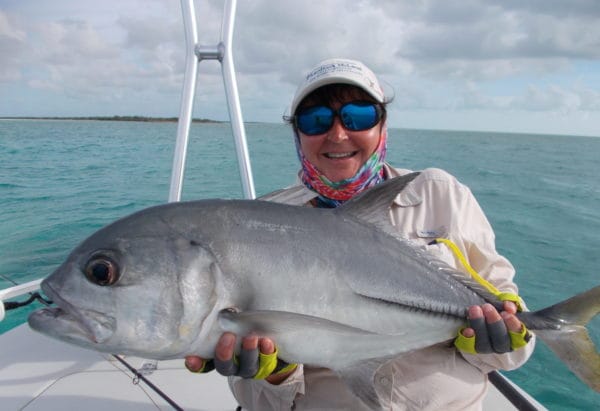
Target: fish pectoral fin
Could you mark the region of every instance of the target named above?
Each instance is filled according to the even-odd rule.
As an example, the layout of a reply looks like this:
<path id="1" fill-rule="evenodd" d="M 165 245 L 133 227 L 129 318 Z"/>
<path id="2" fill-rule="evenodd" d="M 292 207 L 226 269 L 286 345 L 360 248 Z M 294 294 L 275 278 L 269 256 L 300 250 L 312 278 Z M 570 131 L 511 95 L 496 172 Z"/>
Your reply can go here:
<path id="1" fill-rule="evenodd" d="M 375 375 L 377 371 L 388 359 L 370 359 L 358 363 L 340 370 L 336 370 L 336 372 L 353 393 L 370 409 L 375 410 L 379 410 L 383 409 L 377 393 L 375 389 Z"/>
<path id="2" fill-rule="evenodd" d="M 240 311 L 235 308 L 228 308 L 220 311 L 218 319 L 223 330 L 233 332 L 239 335 L 245 335 L 249 333 L 255 333 L 266 336 L 292 334 L 299 332 L 312 331 L 316 331 L 320 330 L 338 334 L 355 335 L 373 335 L 373 333 L 357 328 L 320 317 L 285 311 L 258 310 L 252 311 Z"/>
<path id="3" fill-rule="evenodd" d="M 347 367 L 363 358 L 356 358 L 358 352 L 360 357 L 365 346 L 374 346 L 382 336 L 368 331 L 323 318 L 298 313 L 279 311 L 248 311 L 236 312 L 230 309 L 226 309 L 219 312 L 218 322 L 222 330 L 234 333 L 239 336 L 244 336 L 252 334 L 273 339 L 279 350 L 280 358 L 291 363 L 300 363 L 324 366 L 331 369 Z M 383 355 L 390 355 L 389 350 L 385 349 Z M 383 356 L 377 352 L 376 357 Z"/>
<path id="4" fill-rule="evenodd" d="M 232 332 L 238 335 L 247 335 L 252 333 L 273 338 L 279 349 L 279 357 L 288 362 L 325 366 L 335 371 L 350 389 L 369 409 L 376 410 L 382 409 L 374 384 L 376 371 L 386 362 L 398 353 L 388 348 L 394 345 L 396 336 L 384 336 L 323 318 L 290 312 L 276 311 L 246 311 L 238 312 L 234 309 L 224 309 L 219 314 L 219 322 L 223 330 Z M 364 351 L 364 347 L 371 347 L 371 353 L 382 357 L 357 360 L 357 353 Z M 380 350 L 376 347 L 382 339 L 386 342 Z"/>

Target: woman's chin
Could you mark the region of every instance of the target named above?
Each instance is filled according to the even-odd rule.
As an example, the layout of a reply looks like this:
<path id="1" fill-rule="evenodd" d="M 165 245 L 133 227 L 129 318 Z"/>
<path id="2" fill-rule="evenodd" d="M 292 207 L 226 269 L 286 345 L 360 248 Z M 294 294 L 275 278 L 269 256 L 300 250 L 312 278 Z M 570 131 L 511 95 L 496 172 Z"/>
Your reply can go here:
<path id="1" fill-rule="evenodd" d="M 338 173 L 331 175 L 325 174 L 325 175 L 331 182 L 336 183 L 346 180 L 350 179 L 354 177 L 355 173 L 349 173 L 343 174 Z"/>
<path id="2" fill-rule="evenodd" d="M 346 159 L 344 160 L 328 160 L 328 163 L 335 163 L 325 165 L 322 169 L 318 167 L 325 176 L 332 182 L 339 182 L 354 177 L 361 165 L 355 161 L 351 161 L 354 159 Z"/>

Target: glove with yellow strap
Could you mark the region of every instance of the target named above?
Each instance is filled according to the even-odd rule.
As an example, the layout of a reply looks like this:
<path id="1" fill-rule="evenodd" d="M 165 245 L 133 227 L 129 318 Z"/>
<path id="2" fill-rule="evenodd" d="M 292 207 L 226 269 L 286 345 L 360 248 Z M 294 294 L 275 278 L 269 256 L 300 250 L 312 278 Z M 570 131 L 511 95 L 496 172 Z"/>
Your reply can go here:
<path id="1" fill-rule="evenodd" d="M 499 320 L 491 323 L 487 323 L 485 317 L 469 318 L 469 327 L 473 329 L 474 335 L 470 337 L 465 336 L 462 331 L 466 328 L 459 329 L 457 337 L 453 343 L 460 351 L 472 354 L 499 353 L 504 353 L 524 347 L 531 338 L 531 334 L 527 330 L 524 324 L 521 324 L 521 330 L 518 332 L 514 332 L 508 329 L 503 321 Z M 456 257 L 471 276 L 475 280 L 501 301 L 509 301 L 514 303 L 518 311 L 523 311 L 523 303 L 521 299 L 518 295 L 511 293 L 501 292 L 490 283 L 481 277 L 470 265 L 459 249 L 452 241 L 442 238 L 438 238 L 431 243 L 442 243 L 449 247 Z"/>
<path id="2" fill-rule="evenodd" d="M 290 371 L 296 367 L 296 364 L 290 364 L 277 358 L 277 348 L 272 354 L 264 354 L 260 352 L 258 348 L 250 350 L 242 349 L 239 356 L 234 355 L 230 360 L 222 361 L 217 357 L 213 360 L 216 370 L 221 374 L 225 376 L 239 376 L 243 378 L 264 379 L 272 375 Z"/>
<path id="3" fill-rule="evenodd" d="M 468 326 L 473 329 L 474 335 L 470 337 L 465 336 L 463 333 L 464 328 L 461 328 L 458 332 L 457 338 L 454 340 L 454 344 L 460 351 L 471 354 L 506 353 L 524 347 L 530 339 L 531 335 L 522 323 L 520 332 L 514 332 L 508 329 L 502 320 L 490 323 L 487 323 L 485 317 L 476 318 L 468 320 Z"/>
<path id="4" fill-rule="evenodd" d="M 224 361 L 216 357 L 214 359 L 205 361 L 203 367 L 196 373 L 204 373 L 209 372 L 215 369 L 222 375 L 227 376 L 238 376 L 243 378 L 264 379 L 273 375 L 283 374 L 291 371 L 297 367 L 297 364 L 290 364 L 282 360 L 277 358 L 277 348 L 272 354 L 262 354 L 257 347 L 253 349 L 242 349 L 239 356 L 235 355 L 230 359 Z"/>

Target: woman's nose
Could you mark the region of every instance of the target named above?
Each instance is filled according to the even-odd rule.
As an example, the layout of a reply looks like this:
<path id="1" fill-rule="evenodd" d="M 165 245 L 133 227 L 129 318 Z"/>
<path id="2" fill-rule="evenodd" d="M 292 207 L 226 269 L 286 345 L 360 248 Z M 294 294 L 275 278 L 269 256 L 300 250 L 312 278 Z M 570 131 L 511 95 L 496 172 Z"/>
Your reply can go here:
<path id="1" fill-rule="evenodd" d="M 346 130 L 342 125 L 341 120 L 336 116 L 334 120 L 333 124 L 331 128 L 328 132 L 328 139 L 333 142 L 340 142 L 344 140 L 348 139 L 348 134 L 347 136 Z"/>

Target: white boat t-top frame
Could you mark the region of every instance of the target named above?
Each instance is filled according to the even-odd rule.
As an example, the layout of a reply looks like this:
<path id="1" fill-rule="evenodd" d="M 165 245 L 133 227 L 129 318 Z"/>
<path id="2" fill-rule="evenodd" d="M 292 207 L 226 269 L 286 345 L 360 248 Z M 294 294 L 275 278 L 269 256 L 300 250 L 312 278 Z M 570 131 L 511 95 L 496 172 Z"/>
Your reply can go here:
<path id="1" fill-rule="evenodd" d="M 191 122 L 199 62 L 206 60 L 217 60 L 221 63 L 223 79 L 236 150 L 244 197 L 250 199 L 255 198 L 255 191 L 239 97 L 232 52 L 232 42 L 235 18 L 236 4 L 237 0 L 225 0 L 220 40 L 216 46 L 201 46 L 198 42 L 196 15 L 193 0 L 181 0 L 182 10 L 185 28 L 186 48 L 186 57 L 184 82 L 173 165 L 169 197 L 169 201 L 179 201 L 181 196 L 187 146 Z"/>

